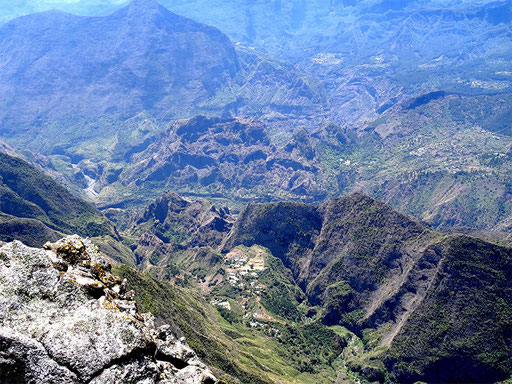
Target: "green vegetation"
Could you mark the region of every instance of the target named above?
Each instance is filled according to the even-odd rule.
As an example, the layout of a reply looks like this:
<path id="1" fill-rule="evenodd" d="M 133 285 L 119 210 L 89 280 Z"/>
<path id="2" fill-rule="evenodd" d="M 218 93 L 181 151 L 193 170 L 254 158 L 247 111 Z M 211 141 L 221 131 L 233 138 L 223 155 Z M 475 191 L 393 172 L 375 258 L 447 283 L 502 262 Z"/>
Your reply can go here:
<path id="1" fill-rule="evenodd" d="M 36 247 L 40 247 L 47 241 L 56 241 L 64 235 L 52 230 L 39 221 L 34 219 L 25 219 L 3 214 L 0 213 L 0 240 L 7 242 L 18 240 L 29 246 Z"/>
<path id="2" fill-rule="evenodd" d="M 353 154 L 347 157 L 351 162 L 351 171 L 361 175 L 365 184 L 374 196 L 441 229 L 445 229 L 455 226 L 465 226 L 482 229 L 503 229 L 507 226 L 503 221 L 512 214 L 512 207 L 507 198 L 511 184 L 509 150 L 512 140 L 504 131 L 497 132 L 498 127 L 509 123 L 506 116 L 511 95 L 467 96 L 447 95 L 442 98 L 410 110 L 394 109 L 385 112 L 374 125 L 373 135 L 377 135 L 378 143 L 360 141 L 357 146 L 357 151 L 368 154 L 357 159 Z"/>
<path id="3" fill-rule="evenodd" d="M 391 361 L 399 361 L 392 374 L 399 380 L 415 380 L 421 377 L 429 381 L 485 381 L 490 382 L 503 380 L 508 377 L 512 368 L 512 351 L 510 343 L 510 327 L 512 323 L 511 286 L 512 257 L 510 249 L 498 247 L 464 236 L 456 235 L 445 239 L 435 247 L 444 249 L 446 256 L 435 287 L 426 298 L 421 311 L 415 311 L 391 347 L 389 354 Z"/>
<path id="4" fill-rule="evenodd" d="M 265 289 L 262 295 L 262 304 L 267 310 L 276 315 L 292 321 L 299 321 L 302 315 L 298 309 L 299 303 L 304 300 L 304 293 L 298 288 L 296 284 L 292 283 L 293 279 L 289 274 L 285 274 L 286 270 L 281 260 L 270 255 L 265 256 L 265 269 L 258 277 L 259 282 L 265 285 Z"/>
<path id="5" fill-rule="evenodd" d="M 483 380 L 487 376 L 502 381 L 510 371 L 510 353 L 507 342 L 512 319 L 510 309 L 510 276 L 512 256 L 510 249 L 462 235 L 447 235 L 433 231 L 415 219 L 403 215 L 382 203 L 359 193 L 330 201 L 318 207 L 295 203 L 272 203 L 247 207 L 240 215 L 225 244 L 226 250 L 237 244 L 246 244 L 238 249 L 249 249 L 262 244 L 273 250 L 282 263 L 267 263 L 273 267 L 258 276 L 271 275 L 282 296 L 263 292 L 261 302 L 272 316 L 306 324 L 333 325 L 332 330 L 349 342 L 342 355 L 345 368 L 338 372 L 347 380 L 412 382 L 425 379 L 434 382 Z M 298 286 L 293 276 L 298 276 L 299 282 L 306 290 L 307 299 L 293 299 L 286 283 Z M 460 364 L 460 369 L 449 369 L 450 364 Z"/>
<path id="6" fill-rule="evenodd" d="M 81 235 L 94 237 L 113 233 L 113 227 L 104 216 L 89 204 L 76 198 L 52 179 L 22 160 L 0 153 L 0 212 L 23 218 L 32 218 L 40 221 L 52 229 L 67 233 L 75 232 Z"/>
<path id="7" fill-rule="evenodd" d="M 76 233 L 84 237 L 103 238 L 113 237 L 117 238 L 113 225 L 96 209 L 90 204 L 75 197 L 62 186 L 23 160 L 0 152 L 0 239 L 8 241 L 16 238 L 32 246 L 40 246 L 49 240 L 55 240 L 63 235 Z"/>
<path id="8" fill-rule="evenodd" d="M 181 288 L 157 280 L 146 273 L 142 273 L 123 265 L 119 265 L 113 269 L 117 275 L 128 280 L 129 287 L 135 290 L 137 302 L 142 310 L 152 312 L 159 323 L 168 323 L 174 326 L 179 335 L 182 330 L 193 350 L 197 352 L 201 359 L 211 366 L 219 377 L 229 383 L 298 383 L 332 383 L 337 374 L 338 358 L 347 340 L 318 322 L 307 325 L 291 322 L 257 321 L 258 325 L 250 325 L 250 320 L 240 322 L 240 318 L 226 309 L 217 309 L 205 300 L 202 295 L 194 289 Z"/>
<path id="9" fill-rule="evenodd" d="M 0 153 L 0 240 L 19 239 L 34 246 L 72 232 L 91 237 L 110 258 L 140 268 L 144 273 L 121 265 L 114 268 L 135 289 L 139 306 L 184 334 L 203 360 L 228 382 L 258 383 L 413 382 L 509 380 L 512 369 L 511 249 L 463 236 L 441 234 L 360 193 L 313 206 L 301 203 L 252 204 L 243 210 L 232 230 L 233 216 L 205 201 L 190 202 L 168 192 L 139 215 L 123 209 L 139 208 L 169 188 L 191 196 L 212 197 L 240 210 L 246 202 L 290 200 L 316 202 L 361 189 L 439 229 L 462 226 L 511 232 L 512 224 L 511 50 L 505 43 L 512 14 L 508 4 L 459 4 L 454 9 L 437 0 L 435 7 L 422 1 L 342 2 L 249 2 L 212 0 L 214 5 L 176 0 L 171 7 L 224 26 L 238 44 L 234 45 L 220 31 L 167 12 L 153 2 L 135 2 L 115 16 L 89 19 L 54 13 L 32 16 L 1 27 L 0 36 L 8 43 L 9 65 L 0 69 L 0 86 L 8 97 L 0 98 L 0 132 L 15 145 L 49 155 L 26 154 L 27 158 L 46 167 L 74 190 L 92 196 L 125 229 L 124 239 L 101 213 L 23 161 Z M 11 6 L 3 17 L 23 11 L 21 7 Z M 257 52 L 258 45 L 281 59 Z M 60 71 L 64 56 L 71 71 Z M 34 92 L 11 92 L 35 85 Z M 84 1 L 67 6 L 83 10 Z M 147 68 L 143 77 L 132 68 Z M 345 128 L 329 121 L 348 123 Z M 33 36 L 45 36 L 44 44 Z M 76 84 L 77 73 L 85 74 Z"/>

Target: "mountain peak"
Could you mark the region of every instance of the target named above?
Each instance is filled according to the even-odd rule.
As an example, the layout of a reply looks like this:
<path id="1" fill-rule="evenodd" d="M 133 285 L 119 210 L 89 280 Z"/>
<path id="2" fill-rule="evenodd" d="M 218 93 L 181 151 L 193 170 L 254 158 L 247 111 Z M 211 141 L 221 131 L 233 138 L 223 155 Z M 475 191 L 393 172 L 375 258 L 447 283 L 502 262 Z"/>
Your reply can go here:
<path id="1" fill-rule="evenodd" d="M 162 27 L 166 27 L 180 25 L 179 29 L 185 25 L 194 25 L 198 24 L 187 19 L 172 12 L 162 5 L 156 0 L 132 0 L 128 5 L 118 11 L 117 16 L 128 21 L 129 25 L 133 26 L 142 25 L 150 25 Z"/>
<path id="2" fill-rule="evenodd" d="M 146 9 L 157 8 L 159 7 L 159 3 L 155 0 L 133 0 L 129 3 L 129 7 L 131 8 L 135 7 L 136 8 L 144 8 Z"/>
<path id="3" fill-rule="evenodd" d="M 128 14 L 132 16 L 139 16 L 147 14 L 156 14 L 161 12 L 162 8 L 159 3 L 155 0 L 133 0 L 127 5 Z"/>

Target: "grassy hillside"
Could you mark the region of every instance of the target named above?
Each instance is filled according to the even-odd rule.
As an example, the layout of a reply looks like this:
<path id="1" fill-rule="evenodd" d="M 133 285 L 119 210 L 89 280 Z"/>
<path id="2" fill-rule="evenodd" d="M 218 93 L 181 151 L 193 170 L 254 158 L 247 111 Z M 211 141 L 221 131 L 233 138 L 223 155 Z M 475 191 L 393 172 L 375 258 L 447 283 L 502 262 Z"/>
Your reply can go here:
<path id="1" fill-rule="evenodd" d="M 96 209 L 89 204 L 75 197 L 63 187 L 23 160 L 0 153 L 0 212 L 20 218 L 38 220 L 51 230 L 66 233 L 76 233 L 82 236 L 93 237 L 107 235 L 114 235 L 113 225 Z"/>
<path id="2" fill-rule="evenodd" d="M 435 232 L 416 220 L 401 214 L 384 204 L 361 194 L 355 194 L 316 206 L 293 203 L 274 203 L 248 206 L 241 214 L 223 245 L 227 256 L 241 244 L 246 247 L 265 246 L 289 268 L 289 282 L 301 286 L 307 297 L 299 306 L 306 321 L 318 321 L 329 326 L 342 326 L 351 330 L 357 339 L 344 350 L 343 358 L 349 370 L 358 372 L 371 381 L 383 381 L 387 378 L 400 382 L 426 381 L 431 382 L 481 382 L 506 379 L 512 372 L 509 348 L 512 322 L 510 277 L 512 249 L 467 236 Z M 281 287 L 281 308 L 285 308 L 286 289 Z M 447 367 L 460 364 L 457 369 Z"/>
<path id="3" fill-rule="evenodd" d="M 72 195 L 68 190 L 24 160 L 0 152 L 0 241 L 6 241 L 19 240 L 30 246 L 40 247 L 47 241 L 54 241 L 60 238 L 65 234 L 78 234 L 84 237 L 90 237 L 103 251 L 114 259 L 135 266 L 135 258 L 131 252 L 122 242 L 113 224 L 105 216 L 89 203 L 82 200 Z"/>
<path id="4" fill-rule="evenodd" d="M 174 324 L 177 333 L 186 335 L 188 342 L 205 362 L 215 369 L 217 376 L 229 383 L 263 384 L 280 383 L 332 383 L 338 375 L 336 371 L 340 362 L 337 357 L 346 343 L 345 339 L 339 336 L 333 331 L 318 323 L 307 325 L 292 322 L 276 321 L 260 322 L 261 326 L 250 326 L 251 320 L 244 319 L 239 315 L 230 315 L 206 301 L 202 294 L 195 289 L 179 287 L 156 280 L 148 274 L 139 272 L 126 266 L 118 266 L 113 270 L 122 278 L 127 278 L 129 287 L 135 289 L 137 302 L 142 310 L 152 312 L 159 322 Z"/>

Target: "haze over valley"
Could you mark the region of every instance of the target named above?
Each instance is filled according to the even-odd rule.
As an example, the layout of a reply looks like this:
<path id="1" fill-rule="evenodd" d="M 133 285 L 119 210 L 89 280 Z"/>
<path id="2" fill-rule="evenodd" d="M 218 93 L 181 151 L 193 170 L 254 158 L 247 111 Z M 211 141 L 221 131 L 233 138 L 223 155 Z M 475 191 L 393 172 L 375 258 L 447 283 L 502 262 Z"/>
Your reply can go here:
<path id="1" fill-rule="evenodd" d="M 0 0 L 0 305 L 0 383 L 415 383 L 510 383 L 512 376 L 512 5 L 509 0 L 330 0 L 219 1 L 215 0 L 29 0 L 14 2 Z"/>

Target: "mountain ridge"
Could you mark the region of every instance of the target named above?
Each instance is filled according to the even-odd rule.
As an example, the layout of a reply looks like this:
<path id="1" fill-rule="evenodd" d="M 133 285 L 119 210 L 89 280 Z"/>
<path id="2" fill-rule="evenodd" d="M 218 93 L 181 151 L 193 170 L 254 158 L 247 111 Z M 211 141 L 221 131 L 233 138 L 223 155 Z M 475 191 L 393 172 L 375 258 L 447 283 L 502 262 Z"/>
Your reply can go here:
<path id="1" fill-rule="evenodd" d="M 238 245 L 249 247 L 256 245 L 265 246 L 289 268 L 299 286 L 305 291 L 309 304 L 320 306 L 322 322 L 328 325 L 342 324 L 357 333 L 369 328 L 377 330 L 380 337 L 378 345 L 391 348 L 393 358 L 387 359 L 387 366 L 400 382 L 413 382 L 419 380 L 485 380 L 486 374 L 477 373 L 482 370 L 502 379 L 507 379 L 508 361 L 504 355 L 496 356 L 488 367 L 483 358 L 453 347 L 450 341 L 438 341 L 436 352 L 421 348 L 422 358 L 416 365 L 414 358 L 403 350 L 415 337 L 416 330 L 409 322 L 428 313 L 429 302 L 443 300 L 437 296 L 450 279 L 461 279 L 459 285 L 466 287 L 464 295 L 457 295 L 453 305 L 468 294 L 476 301 L 465 309 L 452 307 L 458 311 L 481 311 L 481 304 L 490 298 L 485 294 L 471 291 L 471 274 L 477 274 L 479 283 L 505 300 L 510 289 L 508 279 L 501 274 L 510 272 L 512 250 L 464 235 L 436 233 L 416 220 L 406 217 L 389 207 L 362 194 L 355 194 L 328 202 L 316 209 L 325 217 L 316 219 L 319 225 L 307 227 L 316 220 L 306 218 L 316 207 L 292 203 L 274 203 L 248 206 L 241 214 L 222 244 L 222 251 L 227 252 Z M 499 350 L 509 337 L 506 330 L 510 318 L 505 307 L 497 304 L 495 310 L 507 318 L 500 323 L 499 335 L 490 350 Z M 451 369 L 442 374 L 437 371 L 436 364 L 444 365 L 443 354 L 437 350 L 450 350 L 461 359 L 461 369 Z M 479 320 L 468 313 L 459 321 L 442 317 L 448 330 L 461 329 L 464 317 L 473 324 Z M 486 275 L 484 264 L 487 256 L 498 263 L 490 267 L 489 274 L 501 277 L 497 280 Z M 454 336 L 474 351 L 473 336 L 467 338 Z M 475 264 L 465 258 L 466 253 L 479 262 Z M 402 357 L 409 362 L 406 370 L 400 362 Z M 434 333 L 435 329 L 424 324 L 425 329 Z M 304 212 L 303 220 L 298 218 Z"/>
<path id="2" fill-rule="evenodd" d="M 0 184 L 0 283 L 11 300 L 0 314 L 0 344 L 8 345 L 9 359 L 0 359 L 0 379 L 22 381 L 36 363 L 30 356 L 42 357 L 51 375 L 61 369 L 71 381 L 114 380 L 116 375 L 158 381 L 157 375 L 175 376 L 193 374 L 196 384 L 216 382 L 181 339 L 183 335 L 219 379 L 234 384 L 272 384 L 512 382 L 512 120 L 511 46 L 512 4 L 507 0 L 379 0 L 305 1 L 134 0 L 121 6 L 109 0 L 78 1 L 61 8 L 83 10 L 84 17 L 56 10 L 25 16 L 0 25 L 0 140 Z M 136 334 L 115 327 L 99 340 L 85 331 L 96 327 L 94 308 L 129 327 Z M 79 297 L 72 320 L 58 307 L 69 295 Z M 126 283 L 113 276 L 91 242 L 98 244 Z M 139 313 L 133 301 L 167 327 L 157 331 L 150 316 Z M 26 2 L 4 6 L 10 12 L 32 6 Z M 190 361 L 168 352 L 176 345 Z M 46 240 L 45 250 L 29 249 L 16 240 L 40 247 Z M 92 237 L 90 241 L 74 236 L 55 242 L 71 233 Z M 90 202 L 73 196 L 53 178 Z M 104 351 L 116 348 L 119 360 Z M 35 286 L 50 290 L 40 295 Z"/>
<path id="3" fill-rule="evenodd" d="M 324 108 L 322 96 L 299 71 L 290 66 L 286 68 L 253 52 L 236 48 L 226 35 L 217 29 L 180 16 L 153 2 L 136 2 L 128 5 L 107 16 L 97 17 L 78 16 L 60 12 L 49 12 L 24 16 L 22 20 L 12 20 L 0 27 L 0 56 L 5 58 L 0 65 L 0 88 L 4 95 L 0 100 L 4 112 L 0 116 L 0 131 L 6 142 L 46 154 L 64 154 L 81 159 L 87 157 L 109 152 L 121 133 L 121 126 L 138 114 L 146 113 L 156 120 L 164 122 L 196 115 L 200 113 L 211 115 L 232 114 L 232 107 L 240 114 L 258 116 L 275 114 L 273 121 L 285 128 L 281 120 L 283 115 L 296 120 L 298 124 L 305 124 Z M 66 135 L 62 135 L 60 127 L 64 127 Z"/>
<path id="4" fill-rule="evenodd" d="M 84 235 L 95 236 L 108 235 L 117 237 L 113 226 L 97 209 L 75 197 L 63 187 L 48 176 L 42 174 L 28 163 L 18 158 L 12 157 L 4 153 L 0 153 L 1 170 L 0 171 L 2 195 L 0 199 L 0 210 L 3 214 L 26 219 L 34 219 L 39 221 L 51 230 L 63 232 L 76 231 Z"/>

